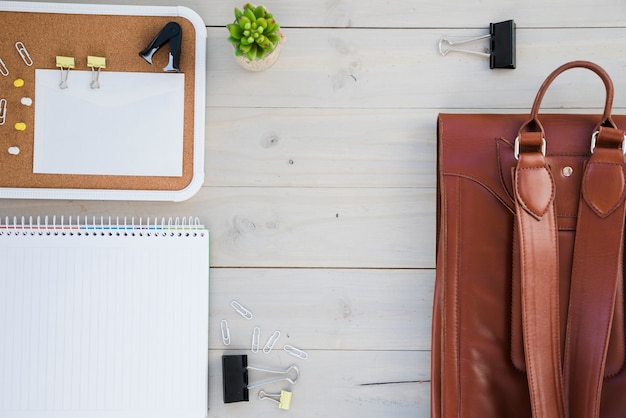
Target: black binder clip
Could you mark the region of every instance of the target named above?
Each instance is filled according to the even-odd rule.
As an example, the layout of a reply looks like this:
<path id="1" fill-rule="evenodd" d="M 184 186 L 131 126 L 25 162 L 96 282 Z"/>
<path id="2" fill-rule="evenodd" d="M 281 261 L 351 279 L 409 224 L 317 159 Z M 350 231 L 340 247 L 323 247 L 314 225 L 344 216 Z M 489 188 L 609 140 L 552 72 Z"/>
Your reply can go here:
<path id="1" fill-rule="evenodd" d="M 169 72 L 179 72 L 180 70 L 179 66 L 181 50 L 182 32 L 181 26 L 175 22 L 168 22 L 163 28 L 148 45 L 148 46 L 138 54 L 145 59 L 150 64 L 152 64 L 152 57 L 168 40 L 170 44 L 169 61 L 167 66 L 163 68 L 164 71 Z"/>
<path id="2" fill-rule="evenodd" d="M 294 364 L 285 370 L 276 370 L 253 367 L 248 365 L 247 360 L 247 355 L 223 355 L 222 360 L 223 384 L 223 391 L 224 403 L 231 403 L 243 401 L 249 401 L 249 390 L 256 387 L 267 384 L 280 381 L 286 381 L 292 384 L 295 384 L 299 375 L 299 370 Z M 280 375 L 282 376 L 250 384 L 248 380 L 248 370 L 252 370 Z M 295 371 L 295 375 L 293 378 L 288 375 Z"/>
<path id="3" fill-rule="evenodd" d="M 456 52 L 472 54 L 490 58 L 490 69 L 496 68 L 515 69 L 516 65 L 515 24 L 513 20 L 508 20 L 502 22 L 494 23 L 490 23 L 490 34 L 465 40 L 452 42 L 446 38 L 442 38 L 439 42 L 439 52 L 444 56 L 451 52 Z M 490 53 L 459 48 L 455 46 L 473 42 L 489 38 L 490 40 Z"/>

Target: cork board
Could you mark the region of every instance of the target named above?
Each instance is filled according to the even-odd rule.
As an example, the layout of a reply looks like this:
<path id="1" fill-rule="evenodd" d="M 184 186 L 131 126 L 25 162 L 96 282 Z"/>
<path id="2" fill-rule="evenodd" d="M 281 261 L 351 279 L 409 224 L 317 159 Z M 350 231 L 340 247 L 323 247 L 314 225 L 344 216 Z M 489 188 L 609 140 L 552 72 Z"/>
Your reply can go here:
<path id="1" fill-rule="evenodd" d="M 183 16 L 149 16 L 114 14 L 88 14 L 0 11 L 0 19 L 3 23 L 3 35 L 0 39 L 0 56 L 10 74 L 0 77 L 0 98 L 6 98 L 7 110 L 4 124 L 0 126 L 0 188 L 90 189 L 95 190 L 154 190 L 179 191 L 189 186 L 198 170 L 194 170 L 194 139 L 202 142 L 205 138 L 194 138 L 194 111 L 204 112 L 204 109 L 195 109 L 196 31 L 193 23 Z M 151 65 L 138 55 L 170 20 L 179 23 L 182 29 L 180 72 L 184 74 L 184 98 L 182 176 L 140 176 L 40 174 L 33 173 L 33 149 L 35 118 L 35 106 L 21 105 L 21 97 L 35 98 L 35 69 L 51 69 L 59 71 L 56 67 L 56 55 L 74 57 L 76 62 L 75 70 L 91 70 L 87 65 L 87 55 L 106 57 L 106 69 L 102 70 L 101 77 L 108 71 L 129 72 L 162 72 L 168 61 L 169 44 L 165 44 L 154 54 Z M 18 53 L 14 44 L 19 41 L 24 44 L 33 62 L 33 66 L 27 66 Z M 12 146 L 19 146 L 19 155 L 11 155 L 6 150 Z M 17 122 L 25 123 L 27 129 L 20 131 L 14 127 Z M 22 87 L 14 87 L 14 81 L 19 78 L 25 81 Z"/>

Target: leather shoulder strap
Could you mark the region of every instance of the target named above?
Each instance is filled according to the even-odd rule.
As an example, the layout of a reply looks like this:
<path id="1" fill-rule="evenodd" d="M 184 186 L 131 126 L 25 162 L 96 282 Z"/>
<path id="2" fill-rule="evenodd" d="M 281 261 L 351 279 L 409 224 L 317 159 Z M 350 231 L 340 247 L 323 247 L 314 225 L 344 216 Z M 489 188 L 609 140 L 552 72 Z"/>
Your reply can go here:
<path id="1" fill-rule="evenodd" d="M 601 127 L 597 135 L 596 146 L 584 173 L 579 209 L 570 292 L 564 368 L 564 378 L 569 400 L 570 418 L 599 418 L 602 385 L 610 332 L 615 306 L 616 287 L 622 275 L 623 245 L 625 210 L 625 189 L 624 158 L 621 146 L 624 136 L 624 131 Z"/>
<path id="2" fill-rule="evenodd" d="M 555 205 L 555 184 L 542 152 L 525 152 L 520 154 L 515 173 L 516 212 L 516 225 L 518 231 L 520 254 L 523 335 L 526 366 L 533 418 L 565 418 L 565 407 L 562 377 L 559 318 L 558 259 L 558 236 Z M 523 138 L 526 143 L 535 143 L 543 134 L 533 132 L 520 134 L 526 136 L 533 135 L 539 138 Z"/>

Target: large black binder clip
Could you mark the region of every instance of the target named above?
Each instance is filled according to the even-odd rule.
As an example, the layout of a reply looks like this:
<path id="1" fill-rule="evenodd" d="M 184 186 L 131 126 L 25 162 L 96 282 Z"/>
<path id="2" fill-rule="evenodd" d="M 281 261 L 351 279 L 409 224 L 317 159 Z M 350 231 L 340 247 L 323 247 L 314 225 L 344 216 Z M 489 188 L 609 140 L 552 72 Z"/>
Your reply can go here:
<path id="1" fill-rule="evenodd" d="M 180 70 L 179 66 L 181 50 L 182 34 L 181 26 L 175 22 L 168 22 L 163 28 L 148 45 L 148 46 L 138 54 L 150 64 L 152 64 L 152 57 L 165 43 L 170 42 L 170 47 L 169 58 L 168 65 L 162 69 L 167 72 L 179 72 Z"/>
<path id="2" fill-rule="evenodd" d="M 496 68 L 515 69 L 516 63 L 515 24 L 513 20 L 508 20 L 502 22 L 494 23 L 490 23 L 490 34 L 470 39 L 452 42 L 446 38 L 442 38 L 439 42 L 439 52 L 444 56 L 451 52 L 457 52 L 489 57 L 490 61 L 490 69 Z M 490 39 L 490 51 L 486 52 L 457 48 L 458 45 L 465 44 L 488 38 Z"/>
<path id="3" fill-rule="evenodd" d="M 249 366 L 247 360 L 247 355 L 223 355 L 222 360 L 223 384 L 223 391 L 224 403 L 231 403 L 245 401 L 249 401 L 249 389 L 263 385 L 279 381 L 286 381 L 292 384 L 295 384 L 299 375 L 299 370 L 294 364 L 285 370 L 274 370 Z M 272 374 L 281 375 L 281 377 L 277 377 L 250 384 L 248 380 L 248 370 L 253 370 Z M 291 373 L 295 371 L 295 376 L 290 378 Z"/>

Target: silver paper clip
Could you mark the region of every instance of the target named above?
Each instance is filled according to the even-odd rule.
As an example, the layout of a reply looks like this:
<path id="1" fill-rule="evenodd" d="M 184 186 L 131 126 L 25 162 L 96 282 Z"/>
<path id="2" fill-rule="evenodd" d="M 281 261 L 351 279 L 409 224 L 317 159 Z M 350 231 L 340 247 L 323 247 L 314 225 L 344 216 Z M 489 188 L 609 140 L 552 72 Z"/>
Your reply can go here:
<path id="1" fill-rule="evenodd" d="M 222 341 L 224 345 L 230 345 L 231 341 L 230 334 L 230 332 L 227 321 L 223 319 L 220 324 L 221 331 L 222 337 Z"/>
<path id="2" fill-rule="evenodd" d="M 251 350 L 253 353 L 257 353 L 259 351 L 260 343 L 260 329 L 258 326 L 253 329 L 252 337 Z"/>
<path id="3" fill-rule="evenodd" d="M 276 330 L 269 338 L 266 343 L 262 351 L 266 354 L 270 353 L 278 340 L 279 339 L 281 334 L 280 331 Z"/>
<path id="4" fill-rule="evenodd" d="M 5 77 L 9 75 L 9 71 L 2 59 L 0 57 L 0 75 L 5 76 Z"/>
<path id="5" fill-rule="evenodd" d="M 278 394 L 271 394 L 264 391 L 260 389 L 258 396 L 259 400 L 270 400 L 278 404 L 279 409 L 286 410 L 290 409 L 292 397 L 292 393 L 288 391 L 283 390 Z"/>
<path id="6" fill-rule="evenodd" d="M 482 36 L 453 42 L 446 38 L 442 38 L 439 42 L 439 53 L 444 56 L 451 52 L 456 52 L 476 55 L 486 57 L 490 59 L 490 69 L 503 68 L 514 69 L 516 65 L 515 52 L 515 22 L 512 20 L 495 23 L 490 23 L 490 33 Z M 457 47 L 459 45 L 463 45 L 484 39 L 490 39 L 490 45 L 489 52 L 476 51 Z"/>
<path id="7" fill-rule="evenodd" d="M 252 319 L 253 316 L 251 312 L 240 303 L 238 301 L 234 300 L 231 303 L 231 307 L 238 313 L 246 319 Z"/>
<path id="8" fill-rule="evenodd" d="M 6 120 L 7 100 L 3 98 L 4 99 L 0 99 L 0 125 L 4 125 L 4 124 Z"/>
<path id="9" fill-rule="evenodd" d="M 33 62 L 27 50 L 22 42 L 18 41 L 15 45 L 16 48 L 18 53 L 24 62 L 27 66 L 32 66 Z"/>
<path id="10" fill-rule="evenodd" d="M 261 368 L 250 366 L 245 367 L 249 370 L 251 370 L 280 375 L 284 375 L 281 377 L 272 378 L 255 383 L 251 384 L 248 384 L 247 388 L 250 389 L 264 385 L 281 381 L 286 381 L 292 384 L 296 384 L 297 380 L 299 376 L 299 370 L 297 366 L 293 365 L 284 370 L 277 370 Z M 295 371 L 295 375 L 292 379 L 289 375 L 293 372 L 291 371 Z"/>
<path id="11" fill-rule="evenodd" d="M 306 360 L 308 358 L 308 354 L 304 351 L 290 345 L 287 344 L 283 346 L 283 350 L 288 353 L 292 355 L 303 360 Z"/>

